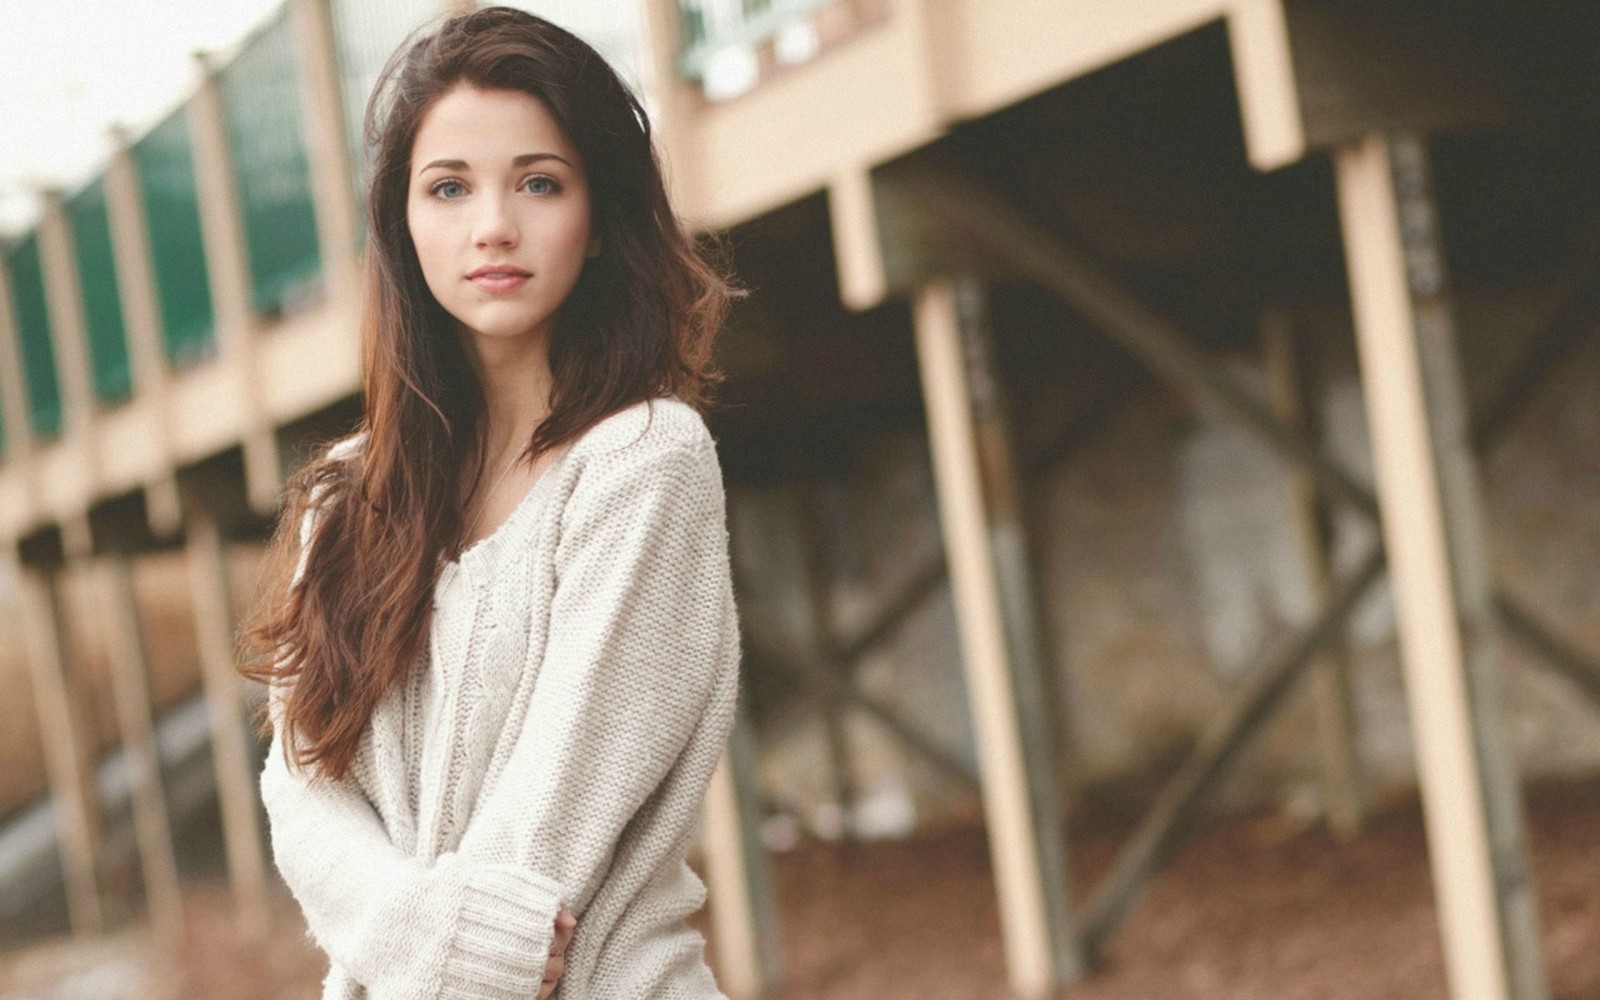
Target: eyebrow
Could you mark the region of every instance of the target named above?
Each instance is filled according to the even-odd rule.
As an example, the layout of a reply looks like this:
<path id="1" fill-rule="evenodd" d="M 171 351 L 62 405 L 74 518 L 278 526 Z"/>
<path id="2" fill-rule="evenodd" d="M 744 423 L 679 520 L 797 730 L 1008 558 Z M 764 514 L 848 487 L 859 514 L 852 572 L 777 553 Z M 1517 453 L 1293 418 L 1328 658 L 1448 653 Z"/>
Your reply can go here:
<path id="1" fill-rule="evenodd" d="M 521 154 L 512 161 L 512 168 L 519 168 L 544 159 L 552 159 L 572 167 L 571 163 L 564 158 L 554 153 L 546 152 Z M 433 168 L 440 168 L 452 170 L 470 170 L 469 166 L 465 161 L 456 159 L 441 159 L 430 162 L 419 170 L 419 174 Z"/>

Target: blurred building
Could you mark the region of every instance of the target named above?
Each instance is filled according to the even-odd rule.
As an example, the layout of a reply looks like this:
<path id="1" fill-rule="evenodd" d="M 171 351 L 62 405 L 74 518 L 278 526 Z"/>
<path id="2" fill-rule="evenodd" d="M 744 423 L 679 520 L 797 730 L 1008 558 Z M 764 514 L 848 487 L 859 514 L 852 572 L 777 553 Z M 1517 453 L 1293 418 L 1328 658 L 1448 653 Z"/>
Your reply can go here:
<path id="1" fill-rule="evenodd" d="M 778 967 L 759 857 L 799 836 L 872 838 L 981 819 L 987 826 L 1011 989 L 1033 997 L 1077 976 L 1203 810 L 1284 809 L 1354 835 L 1374 801 L 1418 783 L 1428 808 L 1452 995 L 1537 1000 L 1544 995 L 1518 818 L 1520 780 L 1595 771 L 1600 756 L 1600 388 L 1597 11 L 1577 4 L 1237 0 L 643 0 L 639 3 L 524 3 L 590 39 L 647 98 L 680 212 L 699 230 L 724 234 L 746 287 L 718 349 L 729 378 L 710 420 L 725 470 L 746 650 L 749 709 L 708 806 L 705 852 L 723 966 L 733 990 L 754 996 Z M 266 878 L 229 637 L 288 470 L 357 419 L 362 110 L 382 60 L 441 0 L 291 0 L 234 51 L 200 61 L 196 93 L 80 189 L 51 196 L 36 228 L 7 240 L 0 277 L 0 528 L 13 580 L 2 670 L 30 671 L 35 708 L 12 686 L 1 742 L 19 777 L 0 797 L 18 832 L 49 787 L 74 920 L 96 925 L 98 817 L 131 797 L 149 868 L 164 865 L 151 719 L 171 769 L 210 746 L 236 877 L 245 898 Z M 1063 824 L 1105 816 L 1134 830 L 1105 883 L 1074 887 L 1064 861 Z M 127 742 L 120 773 L 93 789 L 93 763 Z"/>

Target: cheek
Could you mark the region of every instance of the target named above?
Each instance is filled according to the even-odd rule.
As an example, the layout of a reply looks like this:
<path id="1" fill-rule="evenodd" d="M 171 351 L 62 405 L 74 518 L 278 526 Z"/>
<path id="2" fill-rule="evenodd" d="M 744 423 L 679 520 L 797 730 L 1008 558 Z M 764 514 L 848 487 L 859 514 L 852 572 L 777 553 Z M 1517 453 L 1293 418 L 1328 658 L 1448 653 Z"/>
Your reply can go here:
<path id="1" fill-rule="evenodd" d="M 423 212 L 408 212 L 408 227 L 413 245 L 424 276 L 428 284 L 437 294 L 439 281 L 446 266 L 443 254 L 445 244 L 444 233 L 439 231 L 438 220 Z"/>

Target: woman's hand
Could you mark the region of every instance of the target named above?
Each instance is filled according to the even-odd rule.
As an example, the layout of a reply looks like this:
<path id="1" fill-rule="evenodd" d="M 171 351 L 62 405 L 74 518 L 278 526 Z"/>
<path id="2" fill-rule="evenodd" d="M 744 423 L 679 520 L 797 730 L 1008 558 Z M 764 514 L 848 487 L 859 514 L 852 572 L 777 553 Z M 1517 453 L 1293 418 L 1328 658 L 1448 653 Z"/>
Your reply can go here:
<path id="1" fill-rule="evenodd" d="M 571 939 L 575 925 L 575 917 L 563 906 L 556 917 L 555 934 L 540 991 L 537 996 L 537 1000 L 548 1000 L 564 971 L 564 953 Z"/>

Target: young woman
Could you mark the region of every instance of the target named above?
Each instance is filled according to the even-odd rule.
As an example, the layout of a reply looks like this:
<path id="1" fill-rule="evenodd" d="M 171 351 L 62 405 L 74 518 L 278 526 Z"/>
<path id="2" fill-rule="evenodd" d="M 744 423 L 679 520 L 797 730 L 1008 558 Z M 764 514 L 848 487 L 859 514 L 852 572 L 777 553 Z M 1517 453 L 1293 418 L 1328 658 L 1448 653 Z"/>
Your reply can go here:
<path id="1" fill-rule="evenodd" d="M 739 653 L 719 460 L 698 408 L 715 379 L 708 353 L 732 290 L 681 229 L 668 203 L 644 109 L 590 46 L 543 19 L 497 6 L 449 20 L 395 54 L 369 102 L 366 129 L 372 164 L 364 312 L 363 425 L 295 476 L 274 551 L 288 584 L 270 592 L 245 631 L 257 654 L 244 672 L 267 683 L 271 748 L 260 780 L 276 862 L 330 963 L 323 998 L 497 1000 L 572 999 L 721 998 L 703 955 L 705 941 L 683 921 L 705 903 L 705 887 L 685 863 L 702 799 L 735 715 Z"/>

